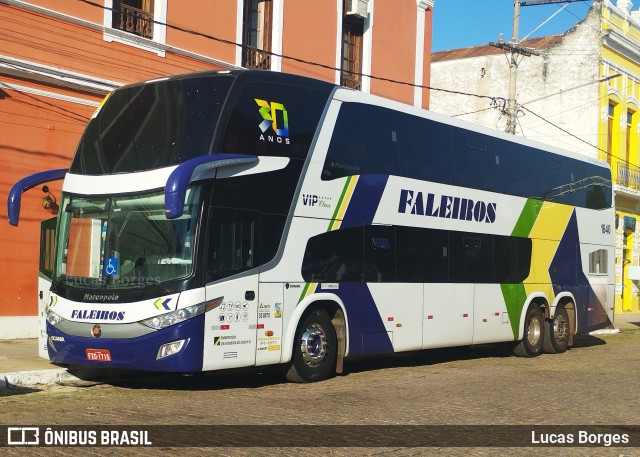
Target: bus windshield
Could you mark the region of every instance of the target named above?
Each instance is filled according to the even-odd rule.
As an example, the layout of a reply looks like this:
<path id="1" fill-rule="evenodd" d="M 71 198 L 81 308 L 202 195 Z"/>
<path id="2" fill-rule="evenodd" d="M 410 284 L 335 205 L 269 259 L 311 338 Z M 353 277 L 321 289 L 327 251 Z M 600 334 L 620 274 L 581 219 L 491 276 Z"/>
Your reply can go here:
<path id="1" fill-rule="evenodd" d="M 83 135 L 70 168 L 70 173 L 94 175 L 135 172 L 160 168 L 178 164 L 192 158 L 210 153 L 216 124 L 233 79 L 227 75 L 207 75 L 180 79 L 164 80 L 124 87 L 115 91 L 105 99 L 104 105 L 90 121 Z"/>
<path id="2" fill-rule="evenodd" d="M 184 215 L 171 221 L 165 217 L 164 194 L 160 192 L 124 197 L 119 196 L 105 197 L 63 195 L 57 245 L 63 251 L 57 253 L 54 278 L 69 286 L 87 289 L 117 289 L 142 288 L 185 277 L 191 274 L 193 266 L 194 238 L 200 201 L 201 187 L 188 189 L 186 197 Z"/>

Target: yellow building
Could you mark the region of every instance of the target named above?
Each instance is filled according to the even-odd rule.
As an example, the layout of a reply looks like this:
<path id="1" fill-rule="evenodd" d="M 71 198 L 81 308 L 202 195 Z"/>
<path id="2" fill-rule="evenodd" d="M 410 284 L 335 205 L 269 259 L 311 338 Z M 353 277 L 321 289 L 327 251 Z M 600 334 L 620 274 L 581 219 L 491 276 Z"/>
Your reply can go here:
<path id="1" fill-rule="evenodd" d="M 604 36 L 602 41 L 600 65 L 600 76 L 605 77 L 619 75 L 600 84 L 600 117 L 598 126 L 600 157 L 610 163 L 614 182 L 616 213 L 616 286 L 615 313 L 640 312 L 639 297 L 640 291 L 630 276 L 630 267 L 640 265 L 640 227 L 636 231 L 636 222 L 640 217 L 640 159 L 638 138 L 640 126 L 640 11 L 631 12 L 632 4 L 630 0 L 618 0 L 615 4 L 609 0 L 603 0 L 601 25 Z"/>

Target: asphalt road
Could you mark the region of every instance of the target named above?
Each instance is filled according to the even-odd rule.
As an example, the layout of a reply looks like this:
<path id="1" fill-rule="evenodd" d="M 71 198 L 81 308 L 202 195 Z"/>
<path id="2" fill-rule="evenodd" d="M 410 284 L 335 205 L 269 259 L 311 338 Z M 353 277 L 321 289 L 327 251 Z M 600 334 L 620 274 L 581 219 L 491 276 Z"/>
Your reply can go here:
<path id="1" fill-rule="evenodd" d="M 519 448 L 502 447 L 512 434 L 538 432 L 538 441 L 547 432 L 569 435 L 582 428 L 593 431 L 603 425 L 612 425 L 608 432 L 625 432 L 624 426 L 640 425 L 640 331 L 627 331 L 611 335 L 579 337 L 576 347 L 563 354 L 527 359 L 513 357 L 500 345 L 425 351 L 388 357 L 347 360 L 344 374 L 314 385 L 285 383 L 279 371 L 229 373 L 197 376 L 147 375 L 104 384 L 54 386 L 41 389 L 0 389 L 0 437 L 6 441 L 8 427 L 37 426 L 43 439 L 46 427 L 95 431 L 98 443 L 101 431 L 126 427 L 149 431 L 149 439 L 162 447 L 41 447 L 11 446 L 0 449 L 6 455 L 175 455 L 333 455 L 601 455 L 624 456 L 640 455 L 640 448 L 607 446 L 549 448 L 540 444 Z M 424 430 L 436 433 L 428 447 L 415 447 L 425 439 Z M 253 447 L 211 447 L 241 441 Z M 475 442 L 488 443 L 498 447 L 468 447 Z M 172 447 L 184 442 L 199 447 Z M 290 443 L 299 447 L 278 447 Z M 318 444 L 325 447 L 302 447 Z"/>

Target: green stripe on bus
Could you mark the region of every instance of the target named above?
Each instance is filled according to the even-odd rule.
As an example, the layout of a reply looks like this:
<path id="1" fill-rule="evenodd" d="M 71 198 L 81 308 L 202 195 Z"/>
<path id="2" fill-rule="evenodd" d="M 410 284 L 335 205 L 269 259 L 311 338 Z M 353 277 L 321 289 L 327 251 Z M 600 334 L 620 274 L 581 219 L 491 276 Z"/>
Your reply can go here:
<path id="1" fill-rule="evenodd" d="M 299 298 L 297 303 L 299 304 L 305 297 L 311 283 L 309 283 L 307 282 L 304 287 L 302 292 Z"/>
<path id="2" fill-rule="evenodd" d="M 528 199 L 512 232 L 512 236 L 524 237 L 528 237 L 537 218 L 543 204 L 543 201 L 534 199 Z"/>
<path id="3" fill-rule="evenodd" d="M 520 319 L 522 311 L 522 305 L 526 294 L 524 284 L 520 283 L 521 284 L 500 284 L 503 296 L 506 306 L 514 338 L 514 340 L 518 338 Z"/>

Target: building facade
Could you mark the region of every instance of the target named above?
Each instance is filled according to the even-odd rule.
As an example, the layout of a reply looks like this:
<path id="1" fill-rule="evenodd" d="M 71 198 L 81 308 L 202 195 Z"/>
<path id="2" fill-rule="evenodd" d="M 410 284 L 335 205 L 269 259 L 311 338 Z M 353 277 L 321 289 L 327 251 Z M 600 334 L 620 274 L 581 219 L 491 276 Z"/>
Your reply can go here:
<path id="1" fill-rule="evenodd" d="M 640 312 L 638 297 L 640 292 L 629 269 L 640 264 L 640 237 L 634 225 L 640 214 L 640 171 L 638 110 L 640 83 L 640 11 L 634 11 L 630 0 L 595 0 L 585 18 L 564 34 L 526 40 L 519 44 L 534 51 L 531 56 L 519 56 L 517 70 L 517 95 L 518 110 L 516 134 L 607 161 L 612 169 L 616 206 L 616 284 L 615 313 Z M 509 64 L 502 49 L 488 45 L 435 53 L 432 57 L 431 106 L 432 110 L 502 130 L 506 127 L 506 100 L 509 82 Z M 440 87 L 494 98 L 485 98 L 437 91 Z"/>
<path id="2" fill-rule="evenodd" d="M 617 224 L 616 239 L 616 312 L 640 312 L 638 282 L 634 282 L 631 267 L 640 265 L 640 234 L 636 229 L 636 221 L 640 214 L 640 164 L 638 136 L 640 132 L 639 115 L 640 101 L 640 10 L 632 11 L 632 3 L 628 0 L 618 0 L 615 4 L 605 0 L 601 14 L 604 37 L 601 46 L 601 58 L 600 73 L 602 77 L 617 76 L 600 85 L 599 149 L 601 158 L 610 164 L 614 180 Z"/>
<path id="3" fill-rule="evenodd" d="M 21 178 L 39 171 L 68 167 L 85 125 L 106 93 L 120 86 L 135 81 L 194 71 L 248 68 L 287 72 L 325 80 L 425 108 L 429 103 L 431 28 L 434 0 L 395 2 L 384 0 L 330 0 L 319 5 L 291 0 L 218 0 L 207 2 L 186 0 L 0 0 L 0 136 L 0 198 L 4 203 L 12 185 Z M 60 196 L 61 183 L 49 184 L 49 194 L 33 189 L 24 194 L 19 228 L 8 226 L 6 209 L 0 213 L 0 263 L 7 270 L 0 277 L 0 339 L 37 336 L 38 287 L 37 282 L 41 222 L 54 216 L 43 207 L 43 197 L 54 199 Z M 48 261 L 44 250 L 42 262 Z"/>

